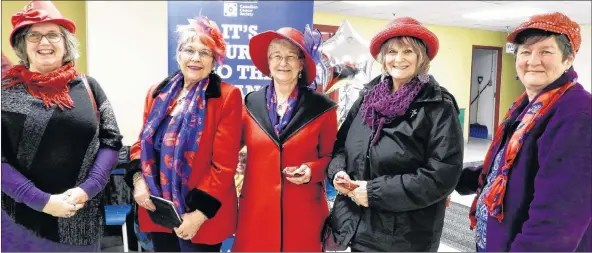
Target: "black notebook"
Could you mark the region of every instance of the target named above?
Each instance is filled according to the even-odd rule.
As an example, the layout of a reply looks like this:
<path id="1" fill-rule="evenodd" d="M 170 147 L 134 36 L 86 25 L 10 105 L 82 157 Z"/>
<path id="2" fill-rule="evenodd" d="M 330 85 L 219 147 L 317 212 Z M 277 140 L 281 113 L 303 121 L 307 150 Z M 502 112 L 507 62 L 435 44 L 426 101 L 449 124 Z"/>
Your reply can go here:
<path id="1" fill-rule="evenodd" d="M 176 210 L 173 202 L 162 198 L 150 195 L 150 198 L 157 210 L 153 211 L 147 210 L 150 217 L 153 222 L 159 225 L 167 228 L 172 229 L 181 225 L 182 221 L 181 217 Z"/>

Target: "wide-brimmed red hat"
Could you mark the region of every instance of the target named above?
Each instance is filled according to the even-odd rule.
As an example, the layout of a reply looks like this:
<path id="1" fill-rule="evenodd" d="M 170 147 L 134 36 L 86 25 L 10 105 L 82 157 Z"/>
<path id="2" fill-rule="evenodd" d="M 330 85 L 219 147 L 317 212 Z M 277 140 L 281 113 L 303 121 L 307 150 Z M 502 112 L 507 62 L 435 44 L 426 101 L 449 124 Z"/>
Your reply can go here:
<path id="1" fill-rule="evenodd" d="M 304 67 L 308 84 L 312 83 L 315 79 L 316 75 L 316 66 L 311 56 L 310 56 L 305 48 L 304 36 L 302 32 L 290 27 L 284 27 L 274 31 L 265 31 L 251 38 L 249 42 L 249 52 L 253 63 L 265 76 L 270 76 L 270 72 L 268 60 L 268 47 L 272 40 L 277 38 L 282 39 L 286 39 L 296 45 L 303 53 L 305 57 L 305 65 Z"/>
<path id="2" fill-rule="evenodd" d="M 507 37 L 507 42 L 514 43 L 517 35 L 521 32 L 527 29 L 538 29 L 566 35 L 569 39 L 574 52 L 578 52 L 581 44 L 581 30 L 579 25 L 564 14 L 557 12 L 550 13 L 534 15 L 514 29 Z"/>
<path id="3" fill-rule="evenodd" d="M 12 17 L 11 21 L 13 28 L 9 38 L 12 47 L 15 41 L 13 37 L 16 31 L 26 26 L 41 23 L 45 23 L 49 22 L 57 24 L 62 26 L 72 33 L 75 33 L 76 26 L 74 22 L 68 19 L 64 18 L 57 8 L 54 5 L 51 1 L 32 1 L 24 7 L 23 11 L 15 13 Z"/>
<path id="4" fill-rule="evenodd" d="M 380 52 L 380 48 L 384 42 L 394 37 L 406 36 L 418 38 L 426 45 L 428 58 L 431 60 L 436 56 L 439 48 L 439 41 L 435 34 L 430 31 L 415 19 L 408 17 L 401 17 L 393 20 L 381 31 L 373 37 L 370 43 L 370 54 L 378 61 L 377 57 Z"/>

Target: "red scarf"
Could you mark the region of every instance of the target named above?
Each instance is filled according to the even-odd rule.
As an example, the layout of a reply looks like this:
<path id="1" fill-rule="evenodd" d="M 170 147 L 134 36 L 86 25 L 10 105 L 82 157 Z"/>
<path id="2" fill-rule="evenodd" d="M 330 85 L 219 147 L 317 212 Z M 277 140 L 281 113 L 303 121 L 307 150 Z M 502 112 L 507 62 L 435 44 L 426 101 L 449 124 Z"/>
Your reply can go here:
<path id="1" fill-rule="evenodd" d="M 43 101 L 46 108 L 48 108 L 55 104 L 61 109 L 68 108 L 70 109 L 74 107 L 74 102 L 69 94 L 69 82 L 78 76 L 79 73 L 73 67 L 73 63 L 69 63 L 51 72 L 43 74 L 32 72 L 23 65 L 15 65 L 8 71 L 3 79 L 14 79 L 4 85 L 5 89 L 11 87 L 17 84 L 23 83 L 30 94 L 35 97 Z"/>
<path id="2" fill-rule="evenodd" d="M 494 180 L 488 193 L 483 200 L 488 210 L 490 215 L 494 217 L 501 222 L 504 216 L 503 209 L 503 200 L 505 196 L 509 172 L 522 146 L 527 134 L 536 124 L 539 118 L 543 116 L 562 95 L 571 87 L 576 84 L 576 80 L 570 80 L 570 82 L 552 90 L 543 93 L 537 96 L 534 102 L 529 103 L 522 113 L 524 115 L 518 127 L 511 137 L 506 146 L 505 154 L 500 164 L 501 168 Z M 483 168 L 479 177 L 479 188 L 476 196 L 473 201 L 469 214 L 470 222 L 470 228 L 474 229 L 476 225 L 476 208 L 478 200 L 489 172 L 490 166 L 495 166 L 491 163 L 494 156 L 494 148 L 500 145 L 504 131 L 503 123 L 496 131 L 494 139 L 491 143 L 484 162 Z M 523 93 L 514 103 L 505 116 L 503 122 L 509 118 L 526 97 L 526 93 Z"/>

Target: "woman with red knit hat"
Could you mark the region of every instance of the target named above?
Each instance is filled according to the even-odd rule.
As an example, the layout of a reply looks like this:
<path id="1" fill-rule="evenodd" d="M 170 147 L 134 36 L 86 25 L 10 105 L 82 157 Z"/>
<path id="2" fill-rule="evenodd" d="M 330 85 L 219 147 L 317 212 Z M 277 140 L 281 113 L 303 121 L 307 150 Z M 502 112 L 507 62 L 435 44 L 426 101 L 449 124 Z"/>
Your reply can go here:
<path id="1" fill-rule="evenodd" d="M 293 28 L 285 27 L 274 31 L 267 31 L 254 36 L 249 43 L 250 55 L 255 66 L 264 74 L 272 78 L 270 84 L 246 96 L 243 115 L 244 141 L 247 148 L 247 159 L 239 205 L 238 226 L 232 251 L 265 252 L 293 251 L 308 252 L 321 252 L 320 234 L 323 222 L 329 212 L 323 186 L 326 176 L 326 167 L 329 162 L 337 130 L 336 104 L 326 96 L 315 91 L 316 63 L 320 58 L 321 34 L 306 27 L 303 33 Z"/>
<path id="2" fill-rule="evenodd" d="M 108 181 L 111 170 L 115 166 L 122 143 L 115 117 L 109 101 L 97 81 L 78 72 L 73 66 L 78 55 L 78 43 L 74 35 L 76 26 L 71 20 L 64 18 L 50 1 L 32 1 L 21 11 L 12 16 L 13 31 L 10 36 L 10 42 L 21 63 L 12 67 L 2 79 L 2 188 L 2 251 L 98 251 L 104 223 L 102 197 L 102 190 Z"/>
<path id="3" fill-rule="evenodd" d="M 405 17 L 395 19 L 371 40 L 370 53 L 382 65 L 383 74 L 370 81 L 364 88 L 360 97 L 351 108 L 338 133 L 333 154 L 328 170 L 328 177 L 340 194 L 336 198 L 331 215 L 326 224 L 324 239 L 327 249 L 342 250 L 349 246 L 352 251 L 437 251 L 442 233 L 447 196 L 454 190 L 461 172 L 463 156 L 463 136 L 458 116 L 459 110 L 453 96 L 428 73 L 429 65 L 438 52 L 438 38 L 413 18 Z"/>
<path id="4" fill-rule="evenodd" d="M 149 233 L 156 252 L 219 252 L 222 242 L 234 233 L 236 228 L 237 198 L 233 179 L 237 168 L 241 134 L 242 96 L 238 88 L 224 81 L 214 72 L 216 64 L 222 64 L 226 53 L 226 42 L 217 24 L 203 15 L 189 20 L 190 23 L 177 26 L 178 37 L 176 49 L 176 59 L 180 69 L 150 88 L 146 96 L 142 130 L 137 142 L 130 148 L 130 162 L 125 178 L 128 184 L 133 190 L 134 199 L 139 206 L 138 211 L 140 231 Z M 159 219 L 158 206 L 153 202 L 154 196 L 173 203 L 175 211 L 181 216 L 182 221 L 178 224 Z"/>
<path id="5" fill-rule="evenodd" d="M 507 41 L 516 44 L 515 61 L 516 71 L 526 91 L 514 102 L 494 136 L 483 165 L 464 170 L 457 188 L 460 194 L 477 194 L 470 211 L 471 229 L 475 229 L 477 251 L 505 252 L 510 251 L 524 252 L 529 251 L 573 251 L 592 252 L 592 103 L 591 95 L 578 82 L 573 63 L 581 43 L 580 26 L 560 12 L 532 16 L 507 36 Z"/>

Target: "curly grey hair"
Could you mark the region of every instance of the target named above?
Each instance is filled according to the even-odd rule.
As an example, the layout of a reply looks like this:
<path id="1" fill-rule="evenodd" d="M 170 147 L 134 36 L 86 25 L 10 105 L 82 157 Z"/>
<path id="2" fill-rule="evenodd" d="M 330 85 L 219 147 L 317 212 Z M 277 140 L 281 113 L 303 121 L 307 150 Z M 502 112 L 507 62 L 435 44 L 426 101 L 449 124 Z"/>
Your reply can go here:
<path id="1" fill-rule="evenodd" d="M 63 64 L 71 63 L 75 66 L 75 61 L 79 56 L 79 46 L 80 44 L 76 37 L 70 31 L 59 25 L 60 29 L 60 32 L 64 34 L 65 46 L 66 51 L 63 58 Z M 14 43 L 13 50 L 20 60 L 19 62 L 26 67 L 29 68 L 30 64 L 27 53 L 27 46 L 25 36 L 30 30 L 32 26 L 27 26 L 20 29 L 13 35 Z"/>

